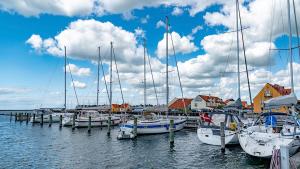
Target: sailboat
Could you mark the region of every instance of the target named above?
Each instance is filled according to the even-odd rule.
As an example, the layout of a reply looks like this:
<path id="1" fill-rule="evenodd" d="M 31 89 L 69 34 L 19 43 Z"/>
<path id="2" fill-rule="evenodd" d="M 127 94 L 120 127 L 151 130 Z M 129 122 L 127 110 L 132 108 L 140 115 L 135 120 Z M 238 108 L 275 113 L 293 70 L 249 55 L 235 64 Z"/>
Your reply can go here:
<path id="1" fill-rule="evenodd" d="M 75 126 L 78 127 L 88 127 L 89 125 L 89 117 L 91 117 L 91 127 L 99 127 L 108 126 L 109 118 L 110 116 L 110 118 L 111 123 L 109 124 L 114 126 L 120 124 L 121 120 L 121 118 L 116 116 L 113 116 L 106 114 L 99 113 L 98 111 L 87 110 L 83 110 L 79 112 L 78 117 L 75 121 Z M 99 107 L 99 73 L 100 61 L 102 67 L 102 63 L 100 51 L 100 46 L 98 49 L 99 53 L 98 60 L 98 64 L 97 83 L 97 105 L 95 106 Z M 106 79 L 105 81 L 105 85 L 107 88 L 106 83 Z M 105 79 L 104 73 L 103 71 L 103 75 Z M 109 99 L 110 101 L 110 97 L 109 95 Z"/>
<path id="2" fill-rule="evenodd" d="M 290 155 L 294 154 L 300 146 L 300 123 L 297 117 L 299 115 L 295 110 L 295 106 L 297 103 L 297 98 L 294 92 L 293 74 L 292 39 L 291 23 L 290 14 L 290 2 L 291 1 L 287 0 L 288 11 L 289 31 L 289 44 L 290 66 L 291 94 L 289 95 L 273 98 L 264 102 L 264 109 L 269 111 L 261 114 L 257 119 L 253 125 L 245 129 L 241 130 L 238 136 L 240 144 L 243 150 L 249 155 L 264 158 L 271 158 L 274 149 L 280 149 L 280 146 L 288 146 Z M 276 109 L 282 106 L 290 107 L 289 112 L 283 113 L 273 112 L 272 109 Z"/>
<path id="3" fill-rule="evenodd" d="M 234 145 L 239 144 L 238 135 L 238 127 L 242 126 L 244 125 L 241 119 L 240 120 L 242 105 L 241 101 L 240 82 L 240 66 L 239 59 L 240 61 L 239 52 L 239 31 L 238 8 L 238 1 L 236 1 L 236 20 L 237 52 L 237 69 L 238 95 L 238 99 L 233 103 L 229 105 L 225 106 L 223 111 L 214 111 L 206 113 L 200 113 L 200 118 L 202 122 L 199 125 L 197 132 L 198 139 L 203 143 L 211 145 L 221 145 L 221 138 L 220 123 L 224 121 L 225 127 L 225 145 Z M 250 101 L 251 99 L 250 85 L 249 89 Z M 245 58 L 246 71 L 247 73 L 247 64 Z M 241 30 L 242 32 L 242 27 Z"/>
<path id="4" fill-rule="evenodd" d="M 60 122 L 60 116 L 62 116 L 64 120 L 64 118 L 66 118 L 65 122 L 67 119 L 71 119 L 71 118 L 70 114 L 67 113 L 66 104 L 66 71 L 67 73 L 66 66 L 67 59 L 66 52 L 66 47 L 64 47 L 64 55 L 65 53 L 64 62 L 64 108 L 62 112 L 63 113 L 54 113 L 50 110 L 46 110 L 40 109 L 34 111 L 35 114 L 38 115 L 43 114 L 43 122 L 45 123 L 49 123 L 50 121 L 50 113 L 52 116 L 52 123 L 56 123 Z M 41 122 L 41 118 L 40 116 L 36 116 L 34 120 L 33 117 L 31 117 L 30 122 L 36 123 L 37 122 Z"/>
<path id="5" fill-rule="evenodd" d="M 138 135 L 145 134 L 156 134 L 167 133 L 171 130 L 169 130 L 170 126 L 170 119 L 168 116 L 169 110 L 167 106 L 167 111 L 166 110 L 167 118 L 161 118 L 156 115 L 157 114 L 151 113 L 145 116 L 145 112 L 141 119 L 140 117 L 137 121 L 137 133 Z M 169 101 L 168 70 L 168 35 L 169 34 L 168 27 L 168 17 L 166 17 L 166 92 L 166 106 L 168 105 Z M 128 135 L 132 135 L 134 127 L 134 120 L 131 120 L 126 123 L 121 125 L 120 129 L 120 133 L 118 137 L 118 138 L 122 138 L 122 135 L 126 134 Z M 178 131 L 184 128 L 184 126 L 186 122 L 186 118 L 178 118 L 174 119 L 174 131 Z M 143 111 L 147 110 L 146 109 L 146 62 L 145 41 L 144 43 L 144 109 Z"/>

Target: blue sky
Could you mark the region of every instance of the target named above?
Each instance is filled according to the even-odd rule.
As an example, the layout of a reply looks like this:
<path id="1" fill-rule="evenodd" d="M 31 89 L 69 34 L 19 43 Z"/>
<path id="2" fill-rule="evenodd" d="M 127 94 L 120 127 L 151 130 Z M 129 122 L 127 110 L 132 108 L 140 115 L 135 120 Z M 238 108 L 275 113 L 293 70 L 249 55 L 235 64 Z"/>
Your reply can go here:
<path id="1" fill-rule="evenodd" d="M 27 2 L 25 6 L 19 5 L 25 0 L 13 0 L 15 3 L 5 0 L 0 3 L 0 18 L 2 22 L 0 32 L 0 65 L 1 69 L 0 74 L 1 79 L 0 88 L 0 109 L 52 107 L 59 107 L 63 106 L 64 62 L 61 52 L 63 42 L 67 46 L 69 62 L 75 66 L 73 72 L 74 80 L 78 82 L 77 90 L 80 104 L 94 104 L 96 95 L 96 79 L 97 66 L 94 62 L 97 54 L 97 43 L 102 44 L 106 73 L 108 77 L 108 57 L 109 43 L 112 39 L 116 48 L 117 61 L 119 61 L 120 73 L 126 102 L 133 104 L 142 104 L 142 79 L 143 75 L 141 34 L 137 34 L 137 29 L 143 32 L 147 41 L 147 46 L 154 69 L 154 74 L 158 89 L 160 103 L 164 104 L 164 72 L 165 57 L 161 54 L 165 51 L 164 40 L 165 27 L 158 27 L 160 21 L 165 22 L 165 17 L 169 15 L 172 35 L 174 39 L 181 74 L 183 78 L 184 96 L 193 98 L 198 94 L 207 94 L 216 95 L 224 99 L 231 98 L 237 98 L 236 79 L 235 74 L 220 78 L 220 71 L 236 71 L 236 51 L 235 33 L 224 33 L 235 29 L 235 7 L 233 2 L 218 0 L 208 0 L 205 4 L 195 1 L 185 2 L 175 1 L 161 1 L 141 2 L 133 0 L 126 2 L 114 2 L 94 0 L 77 0 L 72 6 L 64 0 L 56 1 L 57 4 L 47 5 L 46 1 L 36 2 Z M 250 74 L 253 96 L 267 82 L 276 83 L 288 87 L 290 86 L 287 63 L 288 59 L 286 51 L 268 54 L 270 43 L 270 27 L 273 31 L 271 44 L 272 48 L 288 48 L 287 26 L 282 27 L 282 23 L 287 23 L 286 11 L 279 7 L 283 1 L 261 0 L 253 0 L 240 3 L 242 19 L 245 27 L 250 27 L 245 30 L 246 52 L 251 70 Z M 171 72 L 171 98 L 180 96 L 176 74 Z M 149 67 L 147 68 L 148 102 L 155 103 Z M 68 107 L 74 107 L 76 102 L 71 84 L 70 76 L 68 73 Z M 248 100 L 247 88 L 245 78 L 245 73 L 242 73 L 242 99 Z M 114 80 L 114 102 L 122 103 L 116 80 Z M 102 75 L 101 86 L 100 103 L 104 104 L 108 102 L 105 94 Z M 298 50 L 294 50 L 295 66 L 295 75 L 300 71 Z M 171 56 L 171 70 L 175 70 L 173 56 Z M 294 46 L 296 45 L 295 30 L 293 22 Z M 295 76 L 295 85 L 300 80 Z M 272 24 L 271 12 L 275 17 Z M 296 7 L 300 8 L 300 3 L 296 2 Z M 46 45 L 51 38 L 51 46 Z M 261 11 L 261 6 L 265 6 L 265 10 Z M 297 94 L 300 86 L 296 85 Z M 101 40 L 100 37 L 108 37 Z M 226 67 L 227 59 L 230 59 Z M 296 17 L 300 18 L 298 12 Z M 263 29 L 260 25 L 265 25 Z M 243 61 L 241 52 L 241 62 Z"/>

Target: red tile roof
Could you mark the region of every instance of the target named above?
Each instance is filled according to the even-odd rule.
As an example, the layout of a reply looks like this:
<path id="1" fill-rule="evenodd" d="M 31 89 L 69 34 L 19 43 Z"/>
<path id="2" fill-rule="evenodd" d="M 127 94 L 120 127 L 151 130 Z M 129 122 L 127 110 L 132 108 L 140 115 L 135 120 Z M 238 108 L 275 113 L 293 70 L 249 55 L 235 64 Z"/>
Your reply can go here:
<path id="1" fill-rule="evenodd" d="M 284 86 L 281 86 L 277 84 L 271 84 L 269 83 L 272 87 L 276 89 L 281 95 L 289 95 L 291 93 L 291 89 L 285 89 Z"/>
<path id="2" fill-rule="evenodd" d="M 228 99 L 223 102 L 227 105 L 229 102 L 234 101 L 234 99 Z"/>
<path id="3" fill-rule="evenodd" d="M 218 97 L 214 96 L 200 95 L 199 95 L 201 98 L 207 102 L 211 102 L 209 101 L 214 100 L 215 103 L 219 103 L 224 104 L 223 100 Z"/>
<path id="4" fill-rule="evenodd" d="M 182 100 L 181 98 L 176 98 L 176 100 L 172 102 L 169 106 L 170 109 L 184 109 L 184 105 L 185 102 L 185 106 L 187 107 L 192 103 L 190 102 L 194 99 L 183 98 L 185 99 Z M 184 100 L 184 103 L 183 104 L 183 100 Z"/>

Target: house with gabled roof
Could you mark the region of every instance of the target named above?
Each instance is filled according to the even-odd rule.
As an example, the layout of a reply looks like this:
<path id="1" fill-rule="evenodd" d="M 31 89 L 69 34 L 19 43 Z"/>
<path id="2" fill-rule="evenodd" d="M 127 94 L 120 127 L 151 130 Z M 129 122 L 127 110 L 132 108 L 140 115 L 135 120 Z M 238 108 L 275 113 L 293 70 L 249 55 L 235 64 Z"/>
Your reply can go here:
<path id="1" fill-rule="evenodd" d="M 253 100 L 254 110 L 255 113 L 259 113 L 263 112 L 263 105 L 264 101 L 277 97 L 291 94 L 291 89 L 287 89 L 283 86 L 277 84 L 273 84 L 267 83 L 265 85 L 258 93 L 254 98 Z M 287 107 L 283 106 L 282 107 L 273 111 L 282 112 L 287 112 Z"/>
<path id="2" fill-rule="evenodd" d="M 191 109 L 194 110 L 208 109 L 212 108 L 216 108 L 220 106 L 224 106 L 225 105 L 224 101 L 220 98 L 215 96 L 207 95 L 198 95 L 192 100 L 191 105 Z"/>

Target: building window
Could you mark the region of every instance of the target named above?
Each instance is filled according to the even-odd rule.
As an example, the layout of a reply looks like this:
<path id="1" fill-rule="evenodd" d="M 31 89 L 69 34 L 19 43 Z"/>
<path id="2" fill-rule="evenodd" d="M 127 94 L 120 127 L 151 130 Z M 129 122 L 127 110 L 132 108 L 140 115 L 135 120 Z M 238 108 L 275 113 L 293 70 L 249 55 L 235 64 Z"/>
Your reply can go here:
<path id="1" fill-rule="evenodd" d="M 272 95 L 271 96 L 271 91 L 267 89 L 267 90 L 264 91 L 264 96 L 267 97 L 271 97 Z"/>
<path id="2" fill-rule="evenodd" d="M 194 106 L 197 107 L 198 107 L 197 103 L 195 103 Z"/>

